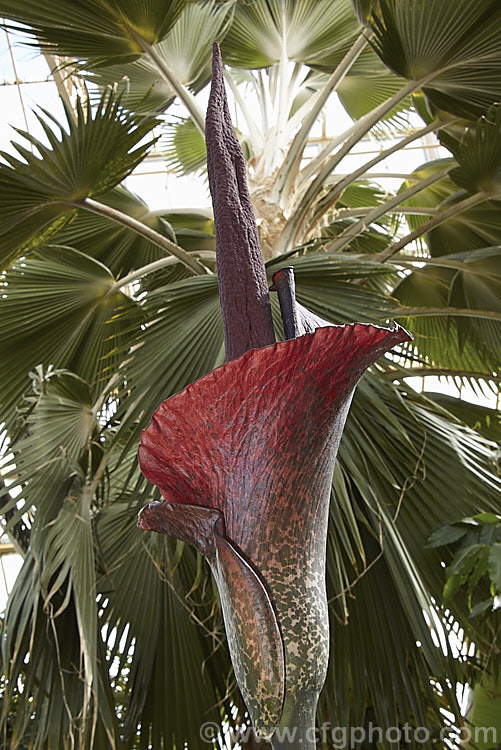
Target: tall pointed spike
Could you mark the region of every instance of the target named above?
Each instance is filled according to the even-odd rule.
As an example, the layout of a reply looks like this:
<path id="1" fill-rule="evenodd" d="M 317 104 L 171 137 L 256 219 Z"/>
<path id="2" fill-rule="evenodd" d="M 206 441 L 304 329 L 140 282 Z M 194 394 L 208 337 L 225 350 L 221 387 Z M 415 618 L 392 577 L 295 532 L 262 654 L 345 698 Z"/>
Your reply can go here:
<path id="1" fill-rule="evenodd" d="M 233 128 L 224 86 L 223 65 L 219 46 L 215 42 L 213 52 L 212 84 L 206 118 L 207 164 L 216 231 L 216 245 L 219 289 L 224 326 L 226 359 L 232 361 L 250 349 L 263 347 L 275 343 L 275 339 L 264 262 L 262 256 L 254 214 L 247 186 L 244 156 Z"/>

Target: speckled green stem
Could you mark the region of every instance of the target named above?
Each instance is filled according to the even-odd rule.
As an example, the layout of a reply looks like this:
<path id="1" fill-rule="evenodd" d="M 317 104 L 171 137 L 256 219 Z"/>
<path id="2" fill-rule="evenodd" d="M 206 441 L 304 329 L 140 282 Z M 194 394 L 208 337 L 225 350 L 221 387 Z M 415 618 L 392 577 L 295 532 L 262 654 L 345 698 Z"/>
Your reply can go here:
<path id="1" fill-rule="evenodd" d="M 302 696 L 297 704 L 293 706 L 286 697 L 281 723 L 272 740 L 272 750 L 316 750 L 316 733 L 315 722 L 317 699 L 316 695 L 311 694 L 307 696 Z"/>

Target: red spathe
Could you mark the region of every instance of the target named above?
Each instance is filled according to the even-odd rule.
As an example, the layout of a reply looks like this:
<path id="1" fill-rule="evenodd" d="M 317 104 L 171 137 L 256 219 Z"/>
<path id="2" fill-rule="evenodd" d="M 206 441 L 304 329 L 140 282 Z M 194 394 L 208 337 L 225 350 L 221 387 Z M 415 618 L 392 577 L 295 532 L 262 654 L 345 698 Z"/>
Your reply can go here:
<path id="1" fill-rule="evenodd" d="M 141 469 L 147 478 L 159 487 L 165 500 L 215 508 L 223 513 L 227 536 L 244 550 L 249 541 L 246 529 L 250 521 L 265 525 L 272 497 L 274 505 L 278 500 L 276 490 L 283 503 L 298 502 L 279 491 L 287 472 L 287 484 L 299 482 L 302 471 L 309 473 L 337 426 L 341 432 L 343 425 L 338 424 L 338 412 L 350 402 L 354 388 L 362 374 L 377 358 L 397 344 L 411 338 L 405 330 L 395 325 L 389 329 L 357 323 L 351 325 L 320 328 L 313 333 L 267 347 L 253 350 L 213 371 L 162 403 L 153 416 L 151 424 L 143 431 L 139 451 Z M 296 506 L 296 513 L 309 512 Z"/>

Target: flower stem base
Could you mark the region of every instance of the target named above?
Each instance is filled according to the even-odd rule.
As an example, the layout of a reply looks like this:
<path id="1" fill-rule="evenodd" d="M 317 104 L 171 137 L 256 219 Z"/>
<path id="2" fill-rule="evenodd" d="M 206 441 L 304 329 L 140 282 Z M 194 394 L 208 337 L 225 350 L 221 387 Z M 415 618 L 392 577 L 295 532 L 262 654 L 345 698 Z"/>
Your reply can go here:
<path id="1" fill-rule="evenodd" d="M 312 696 L 305 697 L 292 706 L 286 699 L 281 722 L 271 742 L 273 750 L 316 750 L 317 745 L 316 740 L 316 709 L 318 697 L 316 694 Z"/>

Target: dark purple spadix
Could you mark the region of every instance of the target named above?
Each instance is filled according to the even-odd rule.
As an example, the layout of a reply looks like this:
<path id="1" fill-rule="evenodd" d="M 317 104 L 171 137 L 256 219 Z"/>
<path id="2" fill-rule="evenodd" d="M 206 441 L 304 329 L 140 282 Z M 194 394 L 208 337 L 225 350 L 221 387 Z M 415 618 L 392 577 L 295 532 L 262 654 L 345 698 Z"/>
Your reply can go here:
<path id="1" fill-rule="evenodd" d="M 206 118 L 206 136 L 208 173 L 216 230 L 216 244 L 218 279 L 225 337 L 226 359 L 232 361 L 250 349 L 264 347 L 275 343 L 275 338 L 265 269 L 259 242 L 255 218 L 247 186 L 245 162 L 241 148 L 233 128 L 225 92 L 222 60 L 219 46 L 215 42 L 213 54 L 212 83 Z"/>

